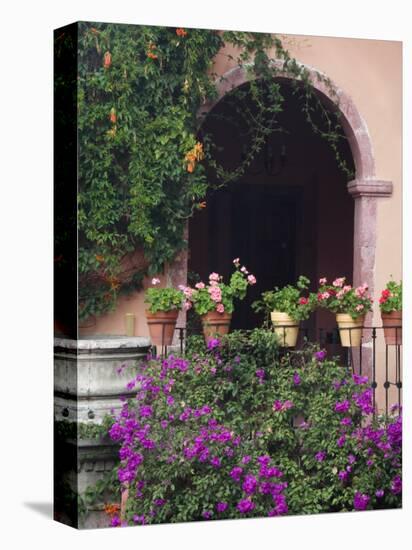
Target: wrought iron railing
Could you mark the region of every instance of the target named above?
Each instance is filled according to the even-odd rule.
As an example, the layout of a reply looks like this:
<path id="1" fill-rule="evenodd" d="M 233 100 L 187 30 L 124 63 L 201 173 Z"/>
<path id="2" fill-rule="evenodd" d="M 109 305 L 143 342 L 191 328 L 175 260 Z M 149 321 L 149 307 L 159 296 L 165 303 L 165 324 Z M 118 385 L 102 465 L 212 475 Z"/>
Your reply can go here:
<path id="1" fill-rule="evenodd" d="M 361 346 L 356 346 L 343 347 L 340 342 L 340 331 L 349 331 L 352 344 L 352 331 L 359 331 L 359 327 L 341 329 L 337 328 L 332 329 L 304 327 L 298 325 L 290 326 L 283 325 L 275 327 L 284 331 L 283 345 L 286 340 L 286 330 L 294 327 L 298 328 L 299 334 L 295 348 L 280 347 L 280 353 L 287 353 L 293 349 L 300 350 L 307 342 L 318 343 L 321 348 L 326 350 L 329 357 L 336 357 L 354 373 L 368 376 L 373 392 L 373 404 L 375 410 L 385 411 L 387 415 L 392 405 L 400 406 L 402 402 L 402 327 L 398 325 L 384 328 L 392 328 L 395 334 L 395 344 L 387 344 L 383 333 L 384 327 L 376 326 L 362 326 Z M 160 345 L 160 355 L 164 357 L 168 352 L 176 351 L 184 355 L 187 332 L 186 327 L 176 327 L 173 346 Z M 213 329 L 213 325 L 209 325 L 209 329 Z"/>

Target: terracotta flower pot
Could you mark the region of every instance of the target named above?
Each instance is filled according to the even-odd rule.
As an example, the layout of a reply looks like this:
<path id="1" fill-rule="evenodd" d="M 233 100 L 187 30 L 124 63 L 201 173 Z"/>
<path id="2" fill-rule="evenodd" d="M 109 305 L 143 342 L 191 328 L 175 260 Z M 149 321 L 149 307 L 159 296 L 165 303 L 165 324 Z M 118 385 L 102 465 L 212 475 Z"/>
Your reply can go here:
<path id="1" fill-rule="evenodd" d="M 271 311 L 271 319 L 274 326 L 274 331 L 278 336 L 281 347 L 292 347 L 296 346 L 299 330 L 300 322 L 295 320 L 286 313 L 277 311 Z"/>
<path id="2" fill-rule="evenodd" d="M 205 337 L 206 343 L 217 336 L 228 334 L 232 315 L 226 312 L 222 313 L 218 313 L 217 311 L 213 311 L 205 314 L 201 316 L 202 323 L 203 327 L 203 332 Z"/>
<path id="3" fill-rule="evenodd" d="M 161 311 L 152 314 L 148 309 L 145 312 L 150 334 L 150 337 L 152 344 L 160 346 L 169 346 L 172 342 L 179 310 L 173 310 L 165 312 Z"/>
<path id="4" fill-rule="evenodd" d="M 402 345 L 402 310 L 398 311 L 394 311 L 387 313 L 381 312 L 382 324 L 384 329 L 384 333 L 386 345 Z"/>
<path id="5" fill-rule="evenodd" d="M 361 345 L 362 333 L 365 317 L 365 315 L 360 316 L 355 321 L 349 314 L 341 313 L 336 315 L 336 319 L 338 326 L 340 335 L 341 345 L 344 347 L 358 347 Z"/>

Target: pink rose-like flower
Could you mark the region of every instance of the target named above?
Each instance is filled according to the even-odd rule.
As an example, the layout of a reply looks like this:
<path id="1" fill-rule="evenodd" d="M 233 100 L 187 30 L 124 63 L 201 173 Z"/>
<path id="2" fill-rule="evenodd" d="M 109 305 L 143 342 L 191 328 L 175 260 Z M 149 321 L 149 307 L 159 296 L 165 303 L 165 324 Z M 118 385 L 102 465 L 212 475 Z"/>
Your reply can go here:
<path id="1" fill-rule="evenodd" d="M 321 285 L 325 285 L 327 283 L 327 279 L 328 278 L 324 277 L 320 279 L 319 280 L 319 284 Z"/>
<path id="2" fill-rule="evenodd" d="M 219 303 L 216 307 L 216 311 L 219 313 L 224 313 L 225 309 L 223 304 L 221 303 Z"/>
<path id="3" fill-rule="evenodd" d="M 237 266 L 240 264 L 240 260 L 239 258 L 235 258 L 233 261 L 233 263 L 236 267 Z"/>
<path id="4" fill-rule="evenodd" d="M 247 279 L 249 284 L 252 285 L 256 284 L 256 279 L 254 275 L 250 274 L 251 275 L 248 275 Z"/>
<path id="5" fill-rule="evenodd" d="M 220 302 L 222 298 L 221 290 L 219 286 L 210 286 L 208 289 L 208 291 L 212 300 L 216 302 Z"/>
<path id="6" fill-rule="evenodd" d="M 209 280 L 212 281 L 219 281 L 219 274 L 214 272 L 212 272 L 209 276 Z"/>
<path id="7" fill-rule="evenodd" d="M 352 286 L 350 285 L 345 285 L 343 288 L 344 293 L 345 293 L 349 292 L 352 288 Z"/>
<path id="8" fill-rule="evenodd" d="M 358 304 L 355 309 L 357 310 L 355 311 L 362 311 L 364 309 L 364 305 L 360 304 Z"/>
<path id="9" fill-rule="evenodd" d="M 328 299 L 330 297 L 330 293 L 327 291 L 321 294 L 321 298 L 322 300 L 324 299 Z"/>
<path id="10" fill-rule="evenodd" d="M 160 279 L 156 278 L 153 278 L 151 282 L 153 284 L 151 285 L 156 285 L 160 283 Z"/>
<path id="11" fill-rule="evenodd" d="M 242 266 L 240 270 L 241 272 L 247 275 L 249 273 L 245 266 Z"/>
<path id="12" fill-rule="evenodd" d="M 195 284 L 195 288 L 201 290 L 199 289 L 203 289 L 205 288 L 205 284 L 202 282 L 197 283 Z"/>
<path id="13" fill-rule="evenodd" d="M 190 299 L 191 298 L 193 293 L 193 289 L 189 287 L 185 287 L 183 291 L 185 297 Z"/>
<path id="14" fill-rule="evenodd" d="M 345 281 L 345 277 L 340 277 L 342 278 L 336 278 L 333 282 L 333 286 L 338 287 L 342 287 Z"/>
<path id="15" fill-rule="evenodd" d="M 308 304 L 308 298 L 304 297 L 301 297 L 299 300 L 299 304 L 301 305 L 305 305 Z"/>
<path id="16" fill-rule="evenodd" d="M 339 299 L 343 297 L 345 293 L 344 289 L 342 289 L 336 293 L 336 297 Z"/>

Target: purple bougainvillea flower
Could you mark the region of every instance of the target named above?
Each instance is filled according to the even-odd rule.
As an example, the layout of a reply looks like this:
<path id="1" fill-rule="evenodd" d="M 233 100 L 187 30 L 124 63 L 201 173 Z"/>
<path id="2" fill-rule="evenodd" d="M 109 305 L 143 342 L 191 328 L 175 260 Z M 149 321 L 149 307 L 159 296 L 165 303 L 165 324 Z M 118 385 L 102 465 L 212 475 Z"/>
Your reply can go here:
<path id="1" fill-rule="evenodd" d="M 243 469 L 241 467 L 235 466 L 231 471 L 229 475 L 230 475 L 230 477 L 236 481 L 240 481 L 240 479 L 243 473 Z"/>
<path id="2" fill-rule="evenodd" d="M 354 464 L 356 462 L 356 458 L 353 454 L 349 454 L 348 456 L 348 460 L 349 464 Z"/>
<path id="3" fill-rule="evenodd" d="M 368 495 L 360 493 L 361 492 L 357 491 L 354 496 L 353 505 L 354 505 L 354 509 L 360 511 L 366 510 L 367 507 L 370 500 L 370 498 Z"/>
<path id="4" fill-rule="evenodd" d="M 326 452 L 324 451 L 319 451 L 319 452 L 315 454 L 315 458 L 318 462 L 322 462 L 325 458 L 326 456 Z"/>
<path id="5" fill-rule="evenodd" d="M 276 494 L 272 496 L 275 504 L 275 507 L 268 512 L 268 517 L 273 517 L 286 514 L 288 512 L 288 508 L 286 500 L 286 497 L 282 494 Z"/>
<path id="6" fill-rule="evenodd" d="M 170 406 L 174 404 L 174 398 L 170 395 L 169 395 L 166 400 L 167 405 Z"/>
<path id="7" fill-rule="evenodd" d="M 257 462 L 262 466 L 268 466 L 268 465 L 270 461 L 270 456 L 268 455 L 262 455 L 257 458 Z"/>
<path id="8" fill-rule="evenodd" d="M 208 343 L 207 348 L 210 350 L 217 348 L 220 344 L 220 340 L 218 339 L 211 339 Z"/>
<path id="9" fill-rule="evenodd" d="M 350 403 L 347 399 L 341 402 L 337 402 L 336 401 L 334 410 L 337 412 L 346 412 L 349 410 L 350 406 Z"/>
<path id="10" fill-rule="evenodd" d="M 152 407 L 148 405 L 143 405 L 145 406 L 141 406 L 139 410 L 139 413 L 141 417 L 148 417 L 152 416 L 153 412 L 153 411 Z"/>
<path id="11" fill-rule="evenodd" d="M 218 502 L 216 505 L 217 512 L 219 513 L 223 513 L 228 507 L 228 506 L 227 502 Z"/>
<path id="12" fill-rule="evenodd" d="M 241 462 L 244 464 L 246 464 L 250 462 L 251 458 L 251 456 L 250 455 L 246 455 L 242 458 Z"/>
<path id="13" fill-rule="evenodd" d="M 154 500 L 154 505 L 158 507 L 163 507 L 166 502 L 166 500 L 164 499 L 159 498 Z"/>
<path id="14" fill-rule="evenodd" d="M 375 496 L 378 498 L 382 498 L 384 495 L 384 491 L 383 489 L 379 489 L 375 492 Z"/>
<path id="15" fill-rule="evenodd" d="M 237 363 L 239 363 L 241 360 L 240 356 L 235 356 L 234 361 Z"/>
<path id="16" fill-rule="evenodd" d="M 344 426 L 348 426 L 352 424 L 352 419 L 349 417 L 344 417 L 340 422 L 340 424 Z"/>
<path id="17" fill-rule="evenodd" d="M 240 513 L 246 513 L 251 511 L 255 508 L 255 504 L 248 498 L 249 499 L 244 499 L 242 500 L 237 504 L 237 508 Z"/>
<path id="18" fill-rule="evenodd" d="M 210 460 L 211 465 L 215 468 L 219 468 L 221 465 L 221 461 L 219 457 L 215 456 Z"/>
<path id="19" fill-rule="evenodd" d="M 338 473 L 339 480 L 340 479 L 342 481 L 346 481 L 348 478 L 348 472 L 344 470 L 343 470 Z"/>
<path id="20" fill-rule="evenodd" d="M 355 384 L 360 385 L 367 384 L 368 382 L 368 377 L 366 376 L 361 376 L 357 374 L 353 374 L 352 378 L 355 383 Z"/>
<path id="21" fill-rule="evenodd" d="M 249 474 L 247 475 L 246 475 L 243 483 L 242 486 L 243 491 L 247 494 L 252 494 L 255 492 L 257 485 L 257 480 L 253 475 Z"/>
<path id="22" fill-rule="evenodd" d="M 113 527 L 117 527 L 121 525 L 121 523 L 120 518 L 116 515 L 114 515 L 111 520 L 111 526 Z"/>
<path id="23" fill-rule="evenodd" d="M 301 383 L 301 379 L 299 374 L 296 371 L 293 376 L 293 384 L 296 386 L 300 384 Z"/>
<path id="24" fill-rule="evenodd" d="M 258 369 L 255 372 L 256 375 L 259 380 L 260 383 L 262 383 L 265 377 L 265 373 L 264 369 L 260 369 L 262 368 Z"/>
<path id="25" fill-rule="evenodd" d="M 391 482 L 391 492 L 394 494 L 400 494 L 402 491 L 402 480 L 400 476 L 398 475 L 394 477 Z"/>
<path id="26" fill-rule="evenodd" d="M 202 517 L 207 520 L 211 519 L 212 515 L 212 512 L 210 511 L 203 511 L 202 513 Z"/>
<path id="27" fill-rule="evenodd" d="M 337 446 L 339 447 L 343 447 L 346 441 L 346 437 L 347 436 L 343 435 L 339 437 L 337 441 Z"/>
<path id="28" fill-rule="evenodd" d="M 317 352 L 315 352 L 314 357 L 317 361 L 321 362 L 324 361 L 327 355 L 327 353 L 325 350 L 321 350 Z"/>

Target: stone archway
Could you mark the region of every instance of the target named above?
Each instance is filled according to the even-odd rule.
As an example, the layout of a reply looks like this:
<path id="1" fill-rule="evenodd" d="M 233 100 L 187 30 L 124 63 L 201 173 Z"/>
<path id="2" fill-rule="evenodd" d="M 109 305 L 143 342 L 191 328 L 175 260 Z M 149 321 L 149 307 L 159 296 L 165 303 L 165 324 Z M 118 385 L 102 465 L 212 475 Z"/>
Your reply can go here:
<path id="1" fill-rule="evenodd" d="M 340 110 L 342 117 L 342 126 L 347 137 L 354 160 L 356 177 L 347 184 L 348 193 L 355 199 L 354 212 L 354 232 L 353 285 L 367 283 L 373 296 L 375 287 L 375 263 L 377 219 L 377 200 L 381 197 L 391 196 L 393 187 L 392 182 L 378 179 L 375 172 L 375 162 L 371 140 L 367 127 L 351 97 L 340 88 L 334 86 L 334 95 L 319 76 L 323 74 L 313 68 L 300 64 L 308 70 L 311 83 L 314 89 L 330 103 L 335 105 Z M 219 78 L 216 84 L 217 90 L 217 99 L 204 104 L 199 111 L 199 119 L 201 122 L 225 95 L 236 88 L 245 84 L 250 80 L 246 69 L 242 67 L 234 67 Z M 291 79 L 289 75 L 282 73 L 282 61 L 276 61 L 276 66 L 279 70 L 279 78 Z M 369 314 L 365 325 L 372 325 L 372 314 Z M 366 337 L 366 342 L 371 338 Z"/>

